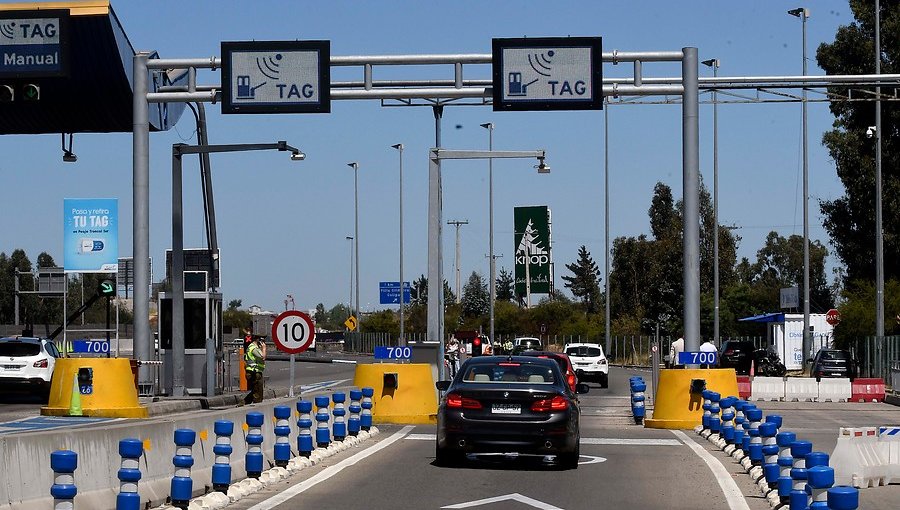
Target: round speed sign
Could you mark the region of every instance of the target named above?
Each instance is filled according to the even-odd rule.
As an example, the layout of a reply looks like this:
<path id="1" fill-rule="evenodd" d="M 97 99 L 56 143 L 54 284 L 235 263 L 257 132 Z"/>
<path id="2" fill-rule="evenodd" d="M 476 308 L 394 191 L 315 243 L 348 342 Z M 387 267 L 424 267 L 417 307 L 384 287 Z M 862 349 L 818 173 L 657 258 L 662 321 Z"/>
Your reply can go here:
<path id="1" fill-rule="evenodd" d="M 290 354 L 297 354 L 305 351 L 311 346 L 315 336 L 315 327 L 311 318 L 305 313 L 295 310 L 291 310 L 282 313 L 274 321 L 272 327 L 272 337 L 278 349 L 283 352 Z"/>

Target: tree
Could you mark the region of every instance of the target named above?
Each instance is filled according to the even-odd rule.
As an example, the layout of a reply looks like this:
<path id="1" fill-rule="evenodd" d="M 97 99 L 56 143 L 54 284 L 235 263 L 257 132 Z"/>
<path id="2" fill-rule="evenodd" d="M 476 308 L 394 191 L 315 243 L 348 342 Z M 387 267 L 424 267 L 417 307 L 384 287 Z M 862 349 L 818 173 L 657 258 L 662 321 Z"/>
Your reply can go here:
<path id="1" fill-rule="evenodd" d="M 411 304 L 427 305 L 428 299 L 428 280 L 424 275 L 420 275 L 420 277 L 413 281 L 411 288 Z M 456 301 L 456 297 L 450 288 L 449 284 L 445 278 L 443 282 L 444 298 L 445 305 Z"/>
<path id="2" fill-rule="evenodd" d="M 564 265 L 568 270 L 572 272 L 573 276 L 562 275 L 562 279 L 566 282 L 565 287 L 569 289 L 576 298 L 580 299 L 585 308 L 588 313 L 596 313 L 599 309 L 601 293 L 599 283 L 600 279 L 598 266 L 593 260 L 585 245 L 579 247 L 578 260 L 574 263 Z"/>
<path id="3" fill-rule="evenodd" d="M 461 300 L 462 310 L 462 317 L 467 318 L 479 317 L 489 312 L 490 300 L 488 286 L 483 277 L 478 273 L 473 271 L 467 282 L 463 287 L 463 294 Z"/>
<path id="4" fill-rule="evenodd" d="M 228 305 L 228 309 L 231 310 L 236 310 L 241 308 L 242 304 L 242 300 L 240 299 L 234 299 L 229 301 Z"/>
<path id="5" fill-rule="evenodd" d="M 327 318 L 323 302 L 316 305 L 316 310 L 314 318 L 316 322 L 319 327 L 324 327 L 325 321 L 326 323 Z"/>
<path id="6" fill-rule="evenodd" d="M 866 136 L 867 127 L 874 125 L 875 108 L 873 102 L 833 101 L 828 104 L 836 118 L 833 130 L 823 135 L 823 143 L 828 149 L 846 194 L 836 199 L 819 201 L 824 223 L 836 253 L 846 268 L 844 275 L 844 284 L 862 280 L 870 282 L 875 280 L 875 248 L 874 243 L 875 221 L 875 140 Z M 882 104 L 882 152 L 884 260 L 884 280 L 900 279 L 900 223 L 890 219 L 900 217 L 900 129 L 900 109 L 888 102 Z M 829 74 L 875 74 L 874 51 L 875 14 L 871 1 L 851 0 L 850 7 L 856 22 L 838 28 L 834 42 L 821 44 L 817 51 L 817 63 Z M 900 31 L 900 1 L 881 1 L 881 73 L 895 73 L 900 71 L 900 40 L 896 36 Z"/>
<path id="7" fill-rule="evenodd" d="M 769 309 L 777 309 L 779 305 L 779 296 L 780 288 L 796 285 L 802 286 L 803 278 L 803 237 L 799 235 L 792 235 L 786 238 L 773 231 L 768 234 L 765 245 L 757 252 L 757 261 L 753 268 L 753 285 L 765 296 Z M 812 241 L 809 246 L 810 268 L 810 310 L 815 313 L 824 313 L 835 305 L 825 273 L 825 259 L 828 253 L 827 249 L 818 241 Z"/>
<path id="8" fill-rule="evenodd" d="M 496 279 L 495 288 L 495 296 L 497 301 L 510 302 L 514 297 L 513 287 L 514 285 L 514 277 L 512 272 L 505 269 L 506 268 L 501 268 Z"/>

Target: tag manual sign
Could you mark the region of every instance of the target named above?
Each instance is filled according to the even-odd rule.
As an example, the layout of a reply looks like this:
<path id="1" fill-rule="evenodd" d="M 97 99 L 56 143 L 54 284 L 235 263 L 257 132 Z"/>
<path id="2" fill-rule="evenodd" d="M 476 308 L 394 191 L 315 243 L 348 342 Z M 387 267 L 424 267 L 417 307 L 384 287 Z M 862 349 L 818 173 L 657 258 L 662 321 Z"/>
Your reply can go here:
<path id="1" fill-rule="evenodd" d="M 68 32 L 69 10 L 41 10 L 39 11 L 9 11 L 0 13 L 0 78 L 47 77 L 66 76 L 68 69 L 68 53 L 69 49 Z"/>

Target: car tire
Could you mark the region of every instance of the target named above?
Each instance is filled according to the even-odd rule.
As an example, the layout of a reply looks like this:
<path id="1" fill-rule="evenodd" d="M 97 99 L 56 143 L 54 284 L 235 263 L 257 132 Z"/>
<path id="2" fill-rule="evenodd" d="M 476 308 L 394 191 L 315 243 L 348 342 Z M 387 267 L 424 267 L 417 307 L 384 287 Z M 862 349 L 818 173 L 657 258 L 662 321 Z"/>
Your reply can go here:
<path id="1" fill-rule="evenodd" d="M 453 467 L 460 464 L 465 455 L 461 452 L 456 451 L 446 448 L 441 448 L 436 445 L 435 454 L 435 465 L 442 467 Z"/>
<path id="2" fill-rule="evenodd" d="M 577 469 L 580 457 L 580 448 L 577 444 L 574 452 L 569 452 L 558 455 L 558 459 L 557 459 L 559 468 L 563 470 Z"/>

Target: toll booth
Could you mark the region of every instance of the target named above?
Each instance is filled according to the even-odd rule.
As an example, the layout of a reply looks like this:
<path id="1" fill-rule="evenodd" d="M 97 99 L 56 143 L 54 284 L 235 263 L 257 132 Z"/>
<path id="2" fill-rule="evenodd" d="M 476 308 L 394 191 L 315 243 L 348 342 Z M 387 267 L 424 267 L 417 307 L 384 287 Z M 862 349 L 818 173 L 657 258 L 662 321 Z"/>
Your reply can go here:
<path id="1" fill-rule="evenodd" d="M 222 320 L 222 293 L 199 290 L 186 290 L 184 301 L 184 334 L 185 342 L 184 381 L 188 394 L 221 394 L 225 384 Z M 159 319 L 158 323 L 159 359 L 163 361 L 160 384 L 163 393 L 171 396 L 174 377 L 172 357 L 172 297 L 170 292 L 160 292 L 158 300 Z M 215 388 L 213 392 L 207 392 L 207 376 L 210 366 L 214 373 Z"/>

